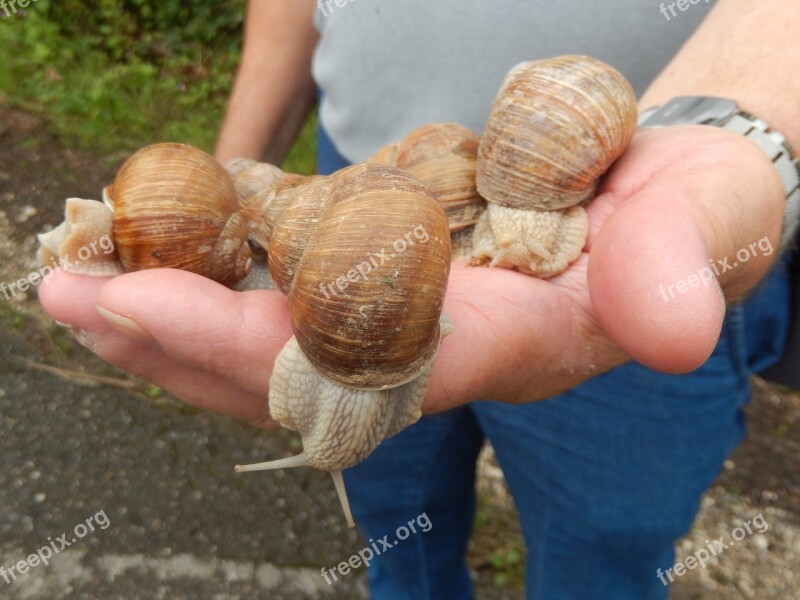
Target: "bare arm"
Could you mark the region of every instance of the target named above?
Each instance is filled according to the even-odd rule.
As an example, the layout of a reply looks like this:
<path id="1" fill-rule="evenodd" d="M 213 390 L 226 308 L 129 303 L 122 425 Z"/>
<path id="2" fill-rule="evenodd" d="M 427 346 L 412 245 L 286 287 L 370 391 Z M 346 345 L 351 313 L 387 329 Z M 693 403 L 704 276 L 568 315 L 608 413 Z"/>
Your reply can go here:
<path id="1" fill-rule="evenodd" d="M 719 0 L 714 9 L 695 33 L 645 93 L 640 104 L 643 108 L 667 101 L 673 97 L 683 95 L 709 95 L 738 100 L 741 108 L 763 119 L 785 135 L 796 152 L 800 149 L 800 79 L 798 75 L 800 51 L 800 4 L 795 0 L 773 0 L 766 2 L 755 0 Z"/>
<path id="2" fill-rule="evenodd" d="M 216 158 L 222 162 L 234 157 L 254 158 L 280 164 L 314 101 L 315 89 L 310 70 L 312 53 L 318 38 L 312 19 L 315 3 L 311 0 L 249 0 L 242 58 L 215 151 Z"/>

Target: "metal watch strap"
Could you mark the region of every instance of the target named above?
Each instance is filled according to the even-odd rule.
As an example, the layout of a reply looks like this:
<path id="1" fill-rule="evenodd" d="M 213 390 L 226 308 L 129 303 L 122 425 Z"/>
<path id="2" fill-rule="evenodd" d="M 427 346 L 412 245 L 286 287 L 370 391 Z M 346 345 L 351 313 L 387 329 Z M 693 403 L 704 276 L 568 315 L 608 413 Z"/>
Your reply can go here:
<path id="1" fill-rule="evenodd" d="M 639 117 L 639 126 L 645 128 L 654 128 L 678 124 L 702 124 L 715 126 L 727 129 L 743 135 L 756 143 L 772 161 L 782 180 L 786 199 L 780 245 L 781 250 L 788 247 L 800 223 L 800 167 L 797 160 L 792 160 L 792 153 L 785 139 L 780 133 L 770 130 L 766 122 L 739 110 L 735 102 L 731 100 L 701 97 L 682 97 L 675 99 L 664 105 L 651 108 L 641 113 Z"/>

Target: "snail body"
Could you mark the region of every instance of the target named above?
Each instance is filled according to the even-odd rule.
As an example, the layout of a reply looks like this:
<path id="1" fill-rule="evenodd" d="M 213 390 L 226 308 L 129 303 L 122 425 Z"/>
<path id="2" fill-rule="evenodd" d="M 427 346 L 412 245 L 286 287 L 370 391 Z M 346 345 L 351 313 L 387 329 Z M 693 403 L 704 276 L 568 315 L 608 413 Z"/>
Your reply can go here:
<path id="1" fill-rule="evenodd" d="M 418 420 L 436 350 L 450 326 L 440 322 L 450 263 L 449 226 L 441 204 L 425 186 L 405 172 L 383 165 L 365 163 L 341 170 L 330 177 L 309 178 L 297 186 L 283 210 L 276 214 L 269 250 L 271 274 L 279 288 L 288 295 L 294 335 L 278 355 L 270 382 L 270 413 L 282 426 L 301 432 L 304 450 L 298 457 L 236 468 L 241 471 L 307 466 L 331 471 L 350 522 L 340 471 L 361 461 L 383 440 Z"/>
<path id="2" fill-rule="evenodd" d="M 496 97 L 479 146 L 476 177 L 478 192 L 490 202 L 487 211 L 481 216 L 473 234 L 473 257 L 475 263 L 510 267 L 542 277 L 550 277 L 564 270 L 581 253 L 588 230 L 588 221 L 583 205 L 593 198 L 600 178 L 627 147 L 636 129 L 637 110 L 635 96 L 630 85 L 618 71 L 596 59 L 578 55 L 566 55 L 547 60 L 520 63 L 508 73 Z"/>
<path id="3" fill-rule="evenodd" d="M 43 265 L 57 264 L 62 265 L 71 272 L 83 275 L 104 277 L 122 274 L 124 270 L 112 238 L 112 212 L 102 203 L 95 200 L 76 198 L 67 198 L 65 208 L 65 221 L 50 231 L 36 235 L 40 245 L 37 254 L 38 262 Z M 105 241 L 109 251 L 101 253 L 91 252 L 87 254 L 82 249 L 95 248 L 99 242 Z"/>

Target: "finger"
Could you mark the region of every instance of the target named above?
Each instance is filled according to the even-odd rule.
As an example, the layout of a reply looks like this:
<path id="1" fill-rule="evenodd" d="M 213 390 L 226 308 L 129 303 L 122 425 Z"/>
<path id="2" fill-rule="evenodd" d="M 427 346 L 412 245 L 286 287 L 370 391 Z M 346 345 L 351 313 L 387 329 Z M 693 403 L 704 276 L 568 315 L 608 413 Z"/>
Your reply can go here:
<path id="1" fill-rule="evenodd" d="M 635 360 L 655 370 L 678 373 L 690 371 L 705 362 L 716 345 L 725 311 L 724 297 L 709 263 L 708 251 L 703 234 L 679 196 L 682 192 L 673 186 L 654 184 L 637 193 L 609 217 L 596 237 L 590 257 L 588 277 L 592 302 L 601 323 L 612 339 Z"/>
<path id="2" fill-rule="evenodd" d="M 134 337 L 137 328 L 141 329 L 140 342 L 150 336 L 161 346 L 166 354 L 190 368 L 215 375 L 252 391 L 264 391 L 275 357 L 292 334 L 287 302 L 281 293 L 264 291 L 234 292 L 210 280 L 184 271 L 159 269 L 127 274 L 116 278 L 103 287 L 97 298 L 97 304 L 103 314 L 115 328 Z"/>
<path id="3" fill-rule="evenodd" d="M 83 276 L 61 271 L 56 271 L 45 278 L 38 290 L 38 298 L 44 309 L 57 321 L 82 329 L 95 332 L 104 331 L 112 331 L 110 327 L 95 310 L 96 302 L 100 289 L 112 279 Z"/>
<path id="4" fill-rule="evenodd" d="M 45 310 L 58 321 L 69 324 L 83 332 L 82 338 L 100 358 L 159 386 L 181 399 L 200 408 L 221 412 L 266 428 L 276 424 L 268 416 L 267 383 L 264 379 L 256 389 L 246 390 L 221 378 L 190 368 L 166 354 L 156 341 L 140 341 L 114 329 L 95 309 L 99 292 L 110 280 L 59 272 L 53 275 L 40 287 L 39 298 Z"/>

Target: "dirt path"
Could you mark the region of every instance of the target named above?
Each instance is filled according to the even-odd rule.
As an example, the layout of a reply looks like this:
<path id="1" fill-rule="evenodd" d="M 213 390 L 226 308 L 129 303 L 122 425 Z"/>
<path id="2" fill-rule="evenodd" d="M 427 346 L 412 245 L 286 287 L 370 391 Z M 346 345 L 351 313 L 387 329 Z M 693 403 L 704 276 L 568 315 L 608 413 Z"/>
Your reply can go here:
<path id="1" fill-rule="evenodd" d="M 43 314 L 31 292 L 0 298 L 0 507 L 0 565 L 10 566 L 91 517 L 102 525 L 60 554 L 8 584 L 0 579 L 0 597 L 46 599 L 58 597 L 149 598 L 365 598 L 363 571 L 329 586 L 320 575 L 320 568 L 340 563 L 364 545 L 355 533 L 345 530 L 329 478 L 309 469 L 244 477 L 234 475 L 231 465 L 293 453 L 291 434 L 259 432 L 219 416 L 198 413 L 99 362 Z M 800 472 L 800 400 L 756 381 L 756 398 L 750 407 L 751 433 L 703 501 L 703 510 L 692 534 L 679 544 L 684 557 L 761 513 L 770 527 L 765 533 L 749 536 L 703 569 L 691 570 L 672 585 L 673 599 L 800 598 Z M 67 151 L 54 144 L 45 126 L 34 117 L 0 107 L 0 282 L 12 282 L 35 270 L 35 233 L 60 221 L 64 197 L 96 197 L 117 166 L 85 153 Z M 491 586 L 491 569 L 478 569 L 478 598 L 521 599 L 520 589 Z M 500 489 L 498 507 L 513 519 L 513 510 L 502 498 L 502 484 L 487 467 L 482 478 L 484 488 Z M 480 531 L 485 542 L 472 552 L 490 553 L 492 539 L 509 539 L 508 530 Z M 473 565 L 487 565 L 489 561 L 473 556 Z"/>

